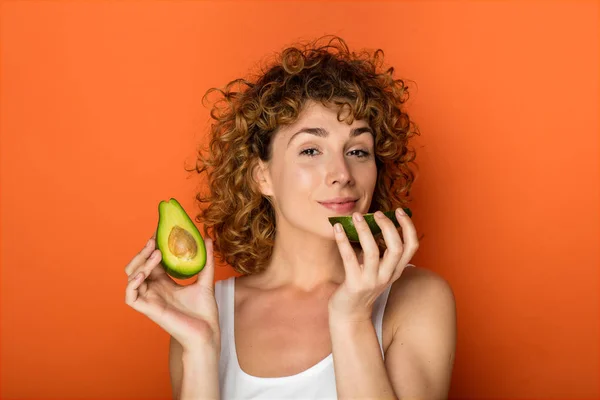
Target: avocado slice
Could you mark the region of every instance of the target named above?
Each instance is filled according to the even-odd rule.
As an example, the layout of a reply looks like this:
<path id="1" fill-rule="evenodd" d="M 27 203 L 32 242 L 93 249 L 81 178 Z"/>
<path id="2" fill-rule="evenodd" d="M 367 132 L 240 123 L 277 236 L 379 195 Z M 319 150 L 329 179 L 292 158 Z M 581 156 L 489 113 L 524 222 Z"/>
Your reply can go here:
<path id="1" fill-rule="evenodd" d="M 199 231 L 181 205 L 176 199 L 172 198 L 168 201 L 161 201 L 158 206 L 159 214 L 159 219 L 156 234 L 156 243 L 162 255 L 162 264 L 167 274 L 178 279 L 186 279 L 192 277 L 200 272 L 204 268 L 206 261 L 206 250 L 204 241 Z"/>
<path id="2" fill-rule="evenodd" d="M 338 216 L 334 217 L 328 217 L 330 223 L 333 227 L 338 222 L 341 224 L 347 236 L 351 242 L 359 242 L 359 237 L 353 222 L 352 216 Z M 381 233 L 381 230 L 374 218 L 374 213 L 369 213 L 365 214 L 362 214 L 373 235 L 375 236 Z M 391 210 L 383 212 L 385 216 L 392 220 L 396 227 L 400 227 L 395 215 L 395 210 Z M 412 211 L 408 208 L 403 208 L 409 217 L 412 217 Z"/>

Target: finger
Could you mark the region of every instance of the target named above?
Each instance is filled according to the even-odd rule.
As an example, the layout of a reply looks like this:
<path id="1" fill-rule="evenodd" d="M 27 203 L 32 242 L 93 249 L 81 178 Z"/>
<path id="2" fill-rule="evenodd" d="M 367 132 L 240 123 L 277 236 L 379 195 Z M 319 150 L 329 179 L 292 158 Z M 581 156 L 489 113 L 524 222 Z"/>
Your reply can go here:
<path id="1" fill-rule="evenodd" d="M 346 274 L 346 280 L 352 280 L 356 281 L 360 277 L 361 271 L 354 248 L 353 248 L 340 223 L 336 223 L 334 226 L 334 235 L 343 263 Z"/>
<path id="2" fill-rule="evenodd" d="M 143 281 L 138 288 L 138 297 L 144 297 L 146 294 L 148 290 L 149 284 L 148 279 L 144 279 Z"/>
<path id="3" fill-rule="evenodd" d="M 390 277 L 390 282 L 394 282 L 398 279 L 399 279 L 405 269 L 406 269 L 407 265 L 407 264 L 401 265 L 400 263 L 394 271 L 391 278 Z"/>
<path id="4" fill-rule="evenodd" d="M 133 277 L 128 283 L 126 287 L 126 296 L 125 300 L 127 304 L 135 308 L 134 305 L 138 297 L 138 289 L 141 284 L 144 280 L 144 274 L 140 272 Z"/>
<path id="5" fill-rule="evenodd" d="M 154 314 L 152 305 L 145 300 L 139 291 L 141 285 L 145 284 L 145 275 L 142 273 L 138 273 L 136 277 L 129 282 L 126 289 L 126 298 L 125 303 L 137 311 L 152 318 L 152 314 Z"/>
<path id="6" fill-rule="evenodd" d="M 149 277 L 152 281 L 156 281 L 164 279 L 166 279 L 171 280 L 165 275 L 167 275 L 164 267 L 162 261 L 162 257 L 157 264 L 157 265 L 151 269 L 149 273 Z"/>
<path id="7" fill-rule="evenodd" d="M 380 262 L 379 271 L 379 278 L 388 283 L 400 261 L 404 250 L 404 245 L 397 229 L 393 222 L 382 213 L 379 211 L 375 213 L 375 220 L 381 228 L 386 245 L 386 250 L 383 257 Z"/>
<path id="8" fill-rule="evenodd" d="M 206 263 L 203 269 L 198 277 L 196 284 L 201 286 L 208 287 L 214 287 L 214 275 L 215 270 L 214 259 L 214 253 L 213 240 L 210 238 L 206 238 L 205 242 L 206 254 Z"/>
<path id="9" fill-rule="evenodd" d="M 133 258 L 128 264 L 125 269 L 125 273 L 130 276 L 134 270 L 135 271 L 139 266 L 143 264 L 155 248 L 155 240 L 152 238 L 148 240 L 148 241 L 143 249 L 135 256 Z"/>
<path id="10" fill-rule="evenodd" d="M 354 224 L 358 233 L 359 239 L 363 252 L 363 273 L 365 276 L 371 278 L 375 282 L 378 272 L 380 260 L 380 254 L 378 246 L 368 225 L 360 213 L 356 212 L 353 215 Z"/>
<path id="11" fill-rule="evenodd" d="M 149 278 L 150 278 L 154 281 L 163 279 L 167 279 L 171 282 L 173 281 L 166 277 L 166 274 L 167 276 L 165 269 L 161 267 L 162 268 L 153 268 L 149 274 Z M 151 239 L 154 240 L 156 249 L 160 250 L 160 249 L 156 240 L 157 232 L 155 231 Z M 161 252 L 161 262 L 162 260 L 162 250 Z M 160 262 L 159 265 L 163 265 Z"/>
<path id="12" fill-rule="evenodd" d="M 141 265 L 129 275 L 128 279 L 130 280 L 135 278 L 139 272 L 143 272 L 146 277 L 150 276 L 153 271 L 160 262 L 161 260 L 161 254 L 160 250 L 156 249 L 150 255 L 142 265 Z"/>
<path id="13" fill-rule="evenodd" d="M 399 207 L 396 211 L 396 217 L 402 228 L 403 242 L 404 242 L 402 255 L 399 262 L 400 266 L 403 268 L 408 264 L 418 249 L 419 247 L 419 242 L 415 226 L 410 217 Z"/>

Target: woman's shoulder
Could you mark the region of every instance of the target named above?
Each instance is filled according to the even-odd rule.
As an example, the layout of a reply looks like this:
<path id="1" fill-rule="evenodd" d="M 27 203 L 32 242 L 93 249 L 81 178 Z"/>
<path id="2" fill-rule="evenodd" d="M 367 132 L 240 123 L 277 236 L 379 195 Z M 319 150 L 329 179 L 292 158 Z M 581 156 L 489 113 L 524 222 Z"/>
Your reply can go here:
<path id="1" fill-rule="evenodd" d="M 417 266 L 413 266 L 411 267 L 406 267 L 399 278 L 393 283 L 390 294 L 394 293 L 398 296 L 429 296 L 441 291 L 452 291 L 449 282 L 439 274 L 433 270 Z"/>
<path id="2" fill-rule="evenodd" d="M 392 333 L 395 333 L 401 324 L 420 323 L 415 316 L 426 318 L 441 313 L 446 313 L 455 308 L 455 299 L 453 291 L 448 281 L 439 274 L 432 270 L 422 267 L 414 266 L 405 268 L 400 277 L 392 285 L 388 299 L 385 316 Z"/>

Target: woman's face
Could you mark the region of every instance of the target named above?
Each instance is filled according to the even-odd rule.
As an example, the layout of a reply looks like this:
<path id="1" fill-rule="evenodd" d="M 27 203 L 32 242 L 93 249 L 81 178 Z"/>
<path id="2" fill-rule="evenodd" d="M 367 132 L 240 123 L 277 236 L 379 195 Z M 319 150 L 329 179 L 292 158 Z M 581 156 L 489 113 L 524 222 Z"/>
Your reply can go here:
<path id="1" fill-rule="evenodd" d="M 294 124 L 281 127 L 274 136 L 272 146 L 272 159 L 268 166 L 268 171 L 264 176 L 263 193 L 272 197 L 278 218 L 278 229 L 289 227 L 328 238 L 333 239 L 332 227 L 327 218 L 331 216 L 350 215 L 354 212 L 366 213 L 369 209 L 377 178 L 377 171 L 374 153 L 374 135 L 365 121 L 354 120 L 352 125 L 337 120 L 337 108 L 327 108 L 317 102 L 308 102 L 300 114 L 299 118 Z M 340 198 L 349 198 L 355 200 L 348 205 L 327 207 L 323 204 Z"/>

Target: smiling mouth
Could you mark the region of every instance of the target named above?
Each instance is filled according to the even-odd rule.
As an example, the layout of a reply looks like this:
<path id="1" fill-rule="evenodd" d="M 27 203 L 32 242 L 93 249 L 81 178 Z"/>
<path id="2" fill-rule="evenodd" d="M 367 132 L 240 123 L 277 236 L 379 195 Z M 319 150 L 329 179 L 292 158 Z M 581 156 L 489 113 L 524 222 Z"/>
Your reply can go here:
<path id="1" fill-rule="evenodd" d="M 347 213 L 354 209 L 357 203 L 357 201 L 348 201 L 350 202 L 338 203 L 318 203 L 325 207 L 331 210 L 341 213 Z"/>

